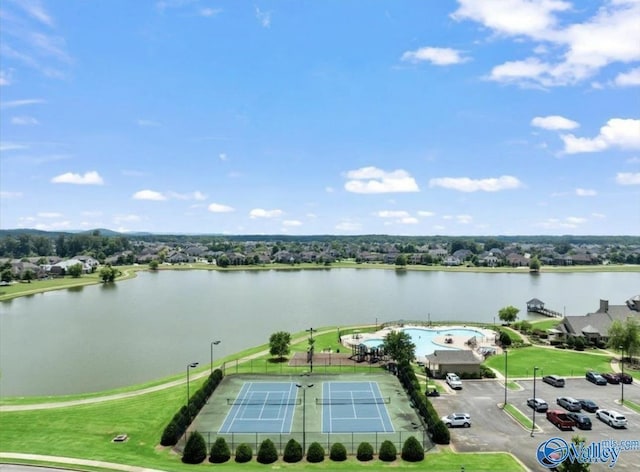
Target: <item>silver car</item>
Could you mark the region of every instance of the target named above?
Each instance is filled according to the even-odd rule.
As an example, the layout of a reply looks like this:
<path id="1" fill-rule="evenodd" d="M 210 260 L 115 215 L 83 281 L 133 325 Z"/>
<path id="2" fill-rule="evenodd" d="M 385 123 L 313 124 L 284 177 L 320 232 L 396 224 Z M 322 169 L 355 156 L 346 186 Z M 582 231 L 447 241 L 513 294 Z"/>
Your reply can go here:
<path id="1" fill-rule="evenodd" d="M 622 428 L 627 426 L 627 421 L 624 415 L 618 412 L 611 410 L 600 409 L 596 411 L 596 417 L 605 423 L 612 427 Z"/>
<path id="2" fill-rule="evenodd" d="M 449 428 L 454 427 L 463 427 L 467 428 L 471 426 L 471 419 L 469 414 L 465 413 L 452 413 L 452 414 L 445 416 L 441 418 L 445 425 L 449 427 Z"/>

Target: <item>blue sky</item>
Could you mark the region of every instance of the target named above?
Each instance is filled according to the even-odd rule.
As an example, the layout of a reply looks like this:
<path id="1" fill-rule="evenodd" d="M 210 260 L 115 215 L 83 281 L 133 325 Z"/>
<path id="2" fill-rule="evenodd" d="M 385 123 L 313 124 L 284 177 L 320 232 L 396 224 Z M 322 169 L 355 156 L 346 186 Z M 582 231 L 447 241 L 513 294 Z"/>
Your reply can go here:
<path id="1" fill-rule="evenodd" d="M 0 7 L 0 227 L 75 230 L 97 228 L 168 233 L 474 235 L 555 234 L 640 234 L 640 0 L 365 1 L 356 0 L 247 2 L 234 0 L 94 1 L 5 0 Z"/>

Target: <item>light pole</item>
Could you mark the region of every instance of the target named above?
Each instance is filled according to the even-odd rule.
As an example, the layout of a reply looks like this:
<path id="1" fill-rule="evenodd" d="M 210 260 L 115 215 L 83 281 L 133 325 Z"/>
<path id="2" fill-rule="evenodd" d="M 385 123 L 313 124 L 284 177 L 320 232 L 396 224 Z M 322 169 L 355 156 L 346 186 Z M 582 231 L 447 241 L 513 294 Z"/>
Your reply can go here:
<path id="1" fill-rule="evenodd" d="M 625 404 L 624 403 L 624 351 L 624 347 L 620 345 L 621 355 L 620 362 L 621 368 L 621 372 L 622 374 L 620 378 L 621 392 L 621 405 Z"/>
<path id="2" fill-rule="evenodd" d="M 534 435 L 535 425 L 535 419 L 537 407 L 535 402 L 536 396 L 536 375 L 538 368 L 539 367 L 535 366 L 533 372 L 533 397 L 534 401 L 533 406 L 533 420 L 532 424 L 531 437 L 535 436 Z"/>
<path id="3" fill-rule="evenodd" d="M 507 402 L 507 393 L 508 373 L 508 351 L 505 347 L 503 349 L 505 356 L 505 373 L 504 378 L 505 376 L 504 385 L 504 407 L 502 408 L 506 408 Z"/>
<path id="4" fill-rule="evenodd" d="M 219 340 L 214 340 L 216 341 L 212 341 L 210 345 L 211 363 L 211 374 L 213 371 L 213 357 L 214 345 L 216 345 L 220 344 L 221 341 Z"/>
<path id="5" fill-rule="evenodd" d="M 296 383 L 296 387 L 301 389 L 303 394 L 302 404 L 303 406 L 303 419 L 302 432 L 303 436 L 302 443 L 302 450 L 304 455 L 306 452 L 306 389 L 313 387 L 314 384 L 308 384 Z"/>
<path id="6" fill-rule="evenodd" d="M 187 404 L 186 402 L 187 410 L 189 407 L 190 400 L 189 383 L 189 370 L 198 366 L 199 362 L 192 362 L 194 363 L 187 364 L 186 374 L 187 380 Z"/>

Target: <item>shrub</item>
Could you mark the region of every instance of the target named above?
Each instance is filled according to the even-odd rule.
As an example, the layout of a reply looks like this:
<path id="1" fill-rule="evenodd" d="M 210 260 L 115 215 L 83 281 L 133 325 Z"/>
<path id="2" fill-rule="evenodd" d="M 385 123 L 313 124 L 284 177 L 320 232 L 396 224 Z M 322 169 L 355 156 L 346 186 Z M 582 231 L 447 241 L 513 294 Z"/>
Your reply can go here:
<path id="1" fill-rule="evenodd" d="M 496 378 L 496 373 L 491 369 L 481 364 L 480 369 L 480 373 L 482 378 Z"/>
<path id="2" fill-rule="evenodd" d="M 345 461 L 347 458 L 347 452 L 345 446 L 341 443 L 335 443 L 331 446 L 330 453 L 330 459 L 333 461 Z"/>
<path id="3" fill-rule="evenodd" d="M 293 463 L 301 461 L 303 457 L 303 453 L 301 445 L 294 439 L 290 439 L 286 445 L 284 450 L 283 457 L 284 462 Z"/>
<path id="4" fill-rule="evenodd" d="M 189 464 L 199 464 L 204 461 L 207 455 L 207 451 L 206 444 L 203 437 L 199 432 L 195 431 L 189 436 L 183 453 L 182 462 Z"/>
<path id="5" fill-rule="evenodd" d="M 440 444 L 450 444 L 450 434 L 449 430 L 446 426 L 442 420 L 438 420 L 433 426 L 432 431 L 432 438 L 435 443 Z"/>
<path id="6" fill-rule="evenodd" d="M 358 447 L 356 456 L 359 461 L 369 461 L 373 459 L 373 448 L 370 443 L 366 442 L 361 442 Z"/>
<path id="7" fill-rule="evenodd" d="M 397 450 L 394 444 L 390 440 L 386 440 L 381 443 L 379 454 L 378 456 L 380 460 L 387 462 L 391 462 L 395 460 L 397 455 Z"/>
<path id="8" fill-rule="evenodd" d="M 228 461 L 231 456 L 231 452 L 229 447 L 225 439 L 219 436 L 213 444 L 211 448 L 209 461 L 213 463 L 223 463 Z"/>
<path id="9" fill-rule="evenodd" d="M 579 351 L 583 351 L 585 349 L 586 343 L 583 337 L 576 337 L 575 340 L 574 344 L 575 346 L 575 350 Z"/>
<path id="10" fill-rule="evenodd" d="M 324 461 L 325 452 L 323 447 L 317 442 L 313 442 L 309 447 L 307 453 L 307 461 L 311 463 L 318 463 Z"/>
<path id="11" fill-rule="evenodd" d="M 160 444 L 163 446 L 174 446 L 177 442 L 179 438 L 179 432 L 178 427 L 175 421 L 171 421 L 165 428 L 162 435 Z"/>
<path id="12" fill-rule="evenodd" d="M 257 462 L 264 464 L 270 464 L 274 462 L 278 459 L 277 451 L 273 442 L 269 439 L 265 439 L 261 444 L 258 450 L 257 457 Z"/>
<path id="13" fill-rule="evenodd" d="M 236 450 L 235 458 L 235 462 L 240 463 L 244 463 L 249 462 L 252 458 L 253 453 L 251 447 L 245 443 L 241 443 Z"/>
<path id="14" fill-rule="evenodd" d="M 413 436 L 411 436 L 404 442 L 401 454 L 402 459 L 409 462 L 418 462 L 424 460 L 424 449 L 418 440 Z"/>

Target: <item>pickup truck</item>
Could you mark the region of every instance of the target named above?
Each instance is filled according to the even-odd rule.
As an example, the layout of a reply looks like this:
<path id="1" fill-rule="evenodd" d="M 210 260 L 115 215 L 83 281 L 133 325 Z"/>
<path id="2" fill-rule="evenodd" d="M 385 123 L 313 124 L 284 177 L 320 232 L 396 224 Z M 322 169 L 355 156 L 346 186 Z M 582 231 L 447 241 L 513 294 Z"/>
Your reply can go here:
<path id="1" fill-rule="evenodd" d="M 572 430 L 576 425 L 575 421 L 569 417 L 567 413 L 563 411 L 559 410 L 548 410 L 546 414 L 547 419 L 557 427 L 562 430 Z"/>

